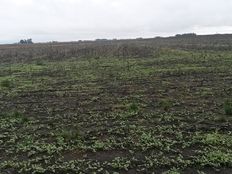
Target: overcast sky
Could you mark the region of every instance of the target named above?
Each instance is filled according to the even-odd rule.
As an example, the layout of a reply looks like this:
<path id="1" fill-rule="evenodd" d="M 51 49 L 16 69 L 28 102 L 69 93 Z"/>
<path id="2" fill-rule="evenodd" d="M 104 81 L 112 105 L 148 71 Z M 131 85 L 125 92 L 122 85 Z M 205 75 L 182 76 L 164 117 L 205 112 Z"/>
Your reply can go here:
<path id="1" fill-rule="evenodd" d="M 102 38 L 126 38 L 147 37 L 164 36 L 173 35 L 179 33 L 194 32 L 198 34 L 232 33 L 232 0 L 0 0 L 0 43 L 5 43 L 16 42 L 21 39 L 32 38 L 35 42 L 53 41 L 69 41 Z"/>

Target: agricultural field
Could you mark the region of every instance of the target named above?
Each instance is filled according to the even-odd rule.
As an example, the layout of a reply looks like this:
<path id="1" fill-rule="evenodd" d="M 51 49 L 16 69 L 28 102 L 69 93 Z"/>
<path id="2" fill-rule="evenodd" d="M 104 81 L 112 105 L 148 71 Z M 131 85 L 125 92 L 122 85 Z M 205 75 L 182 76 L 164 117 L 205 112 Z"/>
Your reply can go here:
<path id="1" fill-rule="evenodd" d="M 0 64 L 0 174 L 34 174 L 41 173 L 50 174 L 54 173 L 59 174 L 90 173 L 112 174 L 137 173 L 171 174 L 188 173 L 205 174 L 219 173 L 228 174 L 232 173 L 232 50 L 208 50 L 165 48 L 158 48 L 154 54 L 143 57 L 116 57 L 104 56 L 72 57 L 56 60 L 51 60 L 42 58 L 38 59 L 10 62 L 5 61 Z"/>

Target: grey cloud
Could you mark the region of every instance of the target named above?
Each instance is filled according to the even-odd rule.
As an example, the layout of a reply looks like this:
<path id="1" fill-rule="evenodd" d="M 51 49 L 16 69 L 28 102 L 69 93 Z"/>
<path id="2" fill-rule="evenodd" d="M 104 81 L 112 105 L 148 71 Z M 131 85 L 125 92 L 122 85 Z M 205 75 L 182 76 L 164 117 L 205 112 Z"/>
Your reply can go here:
<path id="1" fill-rule="evenodd" d="M 141 0 L 19 0 L 0 0 L 0 42 L 13 41 L 17 41 L 23 37 L 30 37 L 37 41 L 59 40 L 63 41 L 85 39 L 110 38 L 153 37 L 159 35 L 170 35 L 183 32 L 196 32 L 200 34 L 207 33 L 232 32 L 232 13 L 230 12 L 232 8 L 232 0 Z"/>

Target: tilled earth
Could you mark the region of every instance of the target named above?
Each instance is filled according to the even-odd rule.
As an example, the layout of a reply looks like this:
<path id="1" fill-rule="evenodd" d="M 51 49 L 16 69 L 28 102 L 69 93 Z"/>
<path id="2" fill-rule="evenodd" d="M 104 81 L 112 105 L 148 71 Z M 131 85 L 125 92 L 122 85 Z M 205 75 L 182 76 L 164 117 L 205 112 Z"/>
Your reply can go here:
<path id="1" fill-rule="evenodd" d="M 0 65 L 0 81 L 2 85 L 0 89 L 0 173 L 7 173 L 116 173 L 232 173 L 232 116 L 226 114 L 224 110 L 224 102 L 232 98 L 232 52 L 204 52 L 204 57 L 197 51 L 189 53 L 178 51 L 178 55 L 165 54 L 155 58 L 120 59 L 116 58 L 84 59 L 75 59 L 59 62 L 44 62 L 44 64 L 31 63 L 4 65 Z M 4 81 L 9 81 L 10 85 L 4 85 Z"/>

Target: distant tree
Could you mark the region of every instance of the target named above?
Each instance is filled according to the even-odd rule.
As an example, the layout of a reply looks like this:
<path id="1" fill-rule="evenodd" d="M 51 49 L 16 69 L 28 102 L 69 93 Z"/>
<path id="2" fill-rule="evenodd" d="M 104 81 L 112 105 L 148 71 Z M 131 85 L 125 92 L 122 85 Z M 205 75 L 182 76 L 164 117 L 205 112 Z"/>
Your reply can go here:
<path id="1" fill-rule="evenodd" d="M 20 43 L 21 44 L 25 44 L 25 40 L 20 40 L 19 44 Z"/>
<path id="2" fill-rule="evenodd" d="M 20 40 L 20 42 L 18 43 L 23 44 L 33 44 L 31 37 L 30 39 L 22 40 L 24 39 Z"/>
<path id="3" fill-rule="evenodd" d="M 27 39 L 27 44 L 33 44 L 31 37 L 30 39 Z"/>

